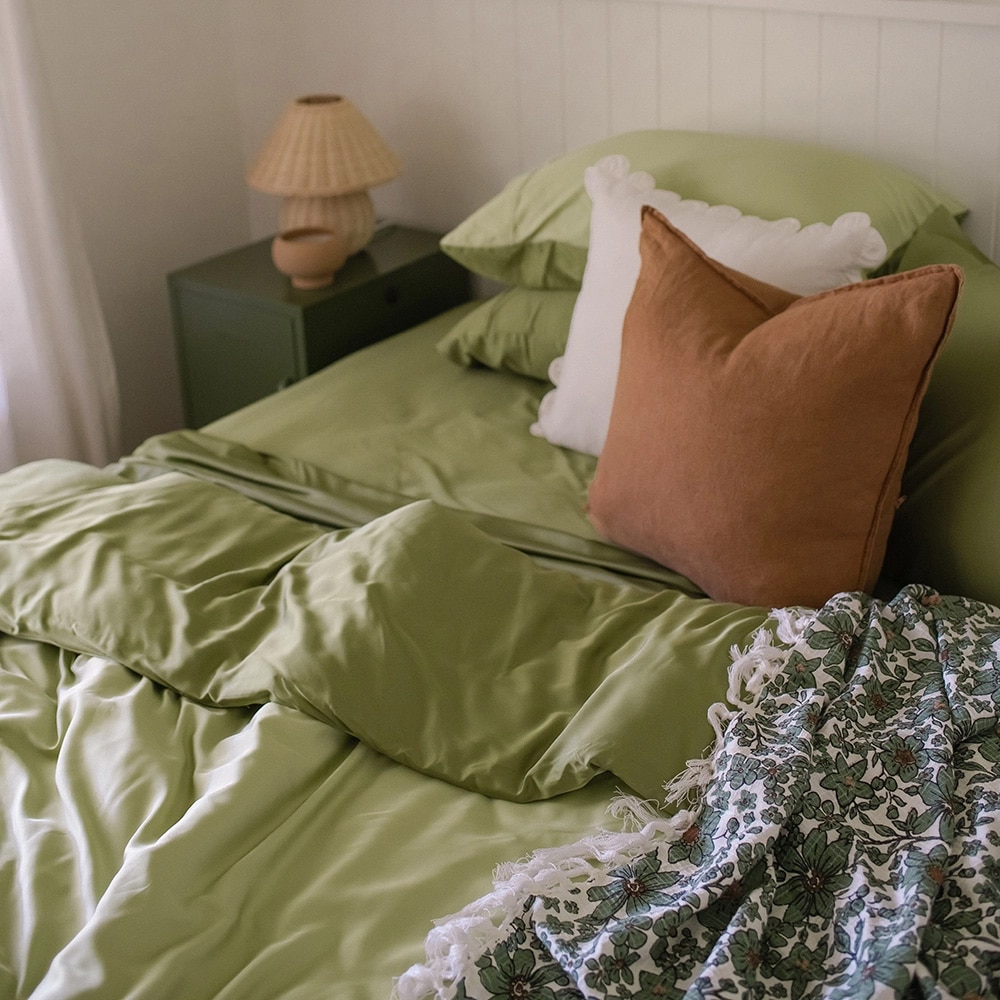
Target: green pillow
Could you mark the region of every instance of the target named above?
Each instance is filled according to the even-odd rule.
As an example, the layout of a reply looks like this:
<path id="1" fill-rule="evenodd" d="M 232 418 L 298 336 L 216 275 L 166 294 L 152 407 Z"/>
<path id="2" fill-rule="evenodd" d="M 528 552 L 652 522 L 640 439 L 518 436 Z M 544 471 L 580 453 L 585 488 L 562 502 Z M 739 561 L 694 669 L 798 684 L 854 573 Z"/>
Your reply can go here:
<path id="1" fill-rule="evenodd" d="M 952 332 L 936 363 L 921 409 L 903 481 L 904 501 L 896 516 L 887 554 L 885 575 L 901 583 L 924 582 L 947 594 L 956 594 L 1000 605 L 1000 269 L 974 245 L 946 210 L 939 209 L 920 227 L 901 258 L 900 270 L 936 263 L 955 263 L 963 268 L 966 278 Z"/>
<path id="2" fill-rule="evenodd" d="M 686 131 L 650 130 L 619 135 L 568 153 L 512 180 L 503 190 L 444 237 L 440 243 L 445 252 L 473 272 L 510 284 L 539 288 L 579 288 L 587 255 L 591 204 L 583 186 L 583 171 L 606 155 L 620 153 L 629 159 L 632 170 L 652 173 L 658 187 L 673 190 L 684 198 L 734 206 L 745 213 L 770 220 L 793 216 L 804 225 L 816 222 L 832 223 L 845 212 L 866 212 L 887 243 L 890 255 L 904 245 L 921 222 L 940 204 L 956 215 L 964 214 L 965 207 L 901 170 L 859 156 L 818 146 L 769 138 Z"/>
<path id="3" fill-rule="evenodd" d="M 467 367 L 478 364 L 499 370 L 503 369 L 544 381 L 549 379 L 548 371 L 551 362 L 565 351 L 571 317 L 578 292 L 563 290 L 542 290 L 514 287 L 488 299 L 463 317 L 436 345 L 438 352 L 455 363 Z"/>

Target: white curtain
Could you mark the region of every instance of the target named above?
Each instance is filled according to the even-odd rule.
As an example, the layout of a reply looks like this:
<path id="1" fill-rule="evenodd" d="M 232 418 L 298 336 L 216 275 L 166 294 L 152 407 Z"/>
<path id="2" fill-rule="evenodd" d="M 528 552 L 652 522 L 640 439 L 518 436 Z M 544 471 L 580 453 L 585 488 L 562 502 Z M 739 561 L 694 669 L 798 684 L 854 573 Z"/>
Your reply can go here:
<path id="1" fill-rule="evenodd" d="M 101 464 L 117 457 L 119 437 L 118 391 L 110 345 L 80 231 L 60 169 L 26 0 L 0 0 L 0 470 L 31 460 L 47 457 L 73 458 Z"/>

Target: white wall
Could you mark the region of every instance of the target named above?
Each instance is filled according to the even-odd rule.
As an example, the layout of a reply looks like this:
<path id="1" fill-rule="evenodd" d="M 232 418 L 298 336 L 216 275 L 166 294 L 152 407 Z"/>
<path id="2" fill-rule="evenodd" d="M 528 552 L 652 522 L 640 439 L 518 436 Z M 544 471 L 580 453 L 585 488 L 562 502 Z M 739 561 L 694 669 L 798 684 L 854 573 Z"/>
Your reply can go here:
<path id="1" fill-rule="evenodd" d="M 248 192 L 242 174 L 287 100 L 304 93 L 344 92 L 367 114 L 405 161 L 405 175 L 373 192 L 379 214 L 445 231 L 500 188 L 513 175 L 567 149 L 626 129 L 656 126 L 755 132 L 822 142 L 895 161 L 966 201 L 973 210 L 967 227 L 983 248 L 1000 258 L 1000 4 L 986 0 L 395 0 L 32 0 L 47 74 L 122 381 L 124 446 L 181 423 L 177 370 L 165 286 L 166 272 L 273 231 L 277 199 Z"/>
<path id="2" fill-rule="evenodd" d="M 273 0 L 285 16 L 291 53 L 285 81 L 292 94 L 316 88 L 343 90 L 370 116 L 405 160 L 407 172 L 380 193 L 380 206 L 394 215 L 446 229 L 501 186 L 510 176 L 564 150 L 623 130 L 656 126 L 758 133 L 815 141 L 890 160 L 941 186 L 971 206 L 970 233 L 993 255 L 1000 250 L 1000 3 L 931 0 L 404 0 Z M 242 107 L 244 134 L 260 138 L 273 115 L 262 94 Z M 236 61 L 236 73 L 246 78 L 254 68 Z"/>

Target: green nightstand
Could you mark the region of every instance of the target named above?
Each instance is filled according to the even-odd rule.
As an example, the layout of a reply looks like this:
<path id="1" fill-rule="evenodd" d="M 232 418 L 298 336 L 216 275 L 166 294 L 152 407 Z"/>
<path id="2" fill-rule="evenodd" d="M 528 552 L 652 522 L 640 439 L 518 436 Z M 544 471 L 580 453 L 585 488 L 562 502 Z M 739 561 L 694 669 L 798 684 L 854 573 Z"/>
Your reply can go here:
<path id="1" fill-rule="evenodd" d="M 168 283 L 181 369 L 186 422 L 196 428 L 286 386 L 352 352 L 401 331 L 471 298 L 469 273 L 439 250 L 439 235 L 396 225 L 381 228 L 364 250 L 352 256 L 336 274 L 332 286 L 314 291 L 298 291 L 272 264 L 269 238 L 169 274 Z"/>

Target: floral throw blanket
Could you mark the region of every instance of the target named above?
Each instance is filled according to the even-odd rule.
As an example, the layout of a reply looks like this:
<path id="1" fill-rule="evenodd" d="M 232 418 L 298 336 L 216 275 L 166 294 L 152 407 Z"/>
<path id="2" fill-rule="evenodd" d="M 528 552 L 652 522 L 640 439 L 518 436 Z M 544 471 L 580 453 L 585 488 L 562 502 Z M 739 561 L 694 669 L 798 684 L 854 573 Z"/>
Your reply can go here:
<path id="1" fill-rule="evenodd" d="M 859 594 L 840 594 L 815 614 L 776 613 L 777 637 L 765 633 L 733 663 L 730 706 L 715 706 L 711 715 L 719 737 L 713 753 L 668 787 L 668 800 L 694 796 L 698 806 L 667 819 L 647 805 L 626 801 L 618 805 L 635 823 L 627 833 L 603 833 L 565 848 L 547 850 L 499 872 L 495 892 L 441 923 L 427 939 L 427 964 L 413 967 L 396 982 L 399 997 L 558 1000 L 617 997 L 658 998 L 959 998 L 1000 997 L 1000 611 L 912 586 L 887 604 Z"/>

